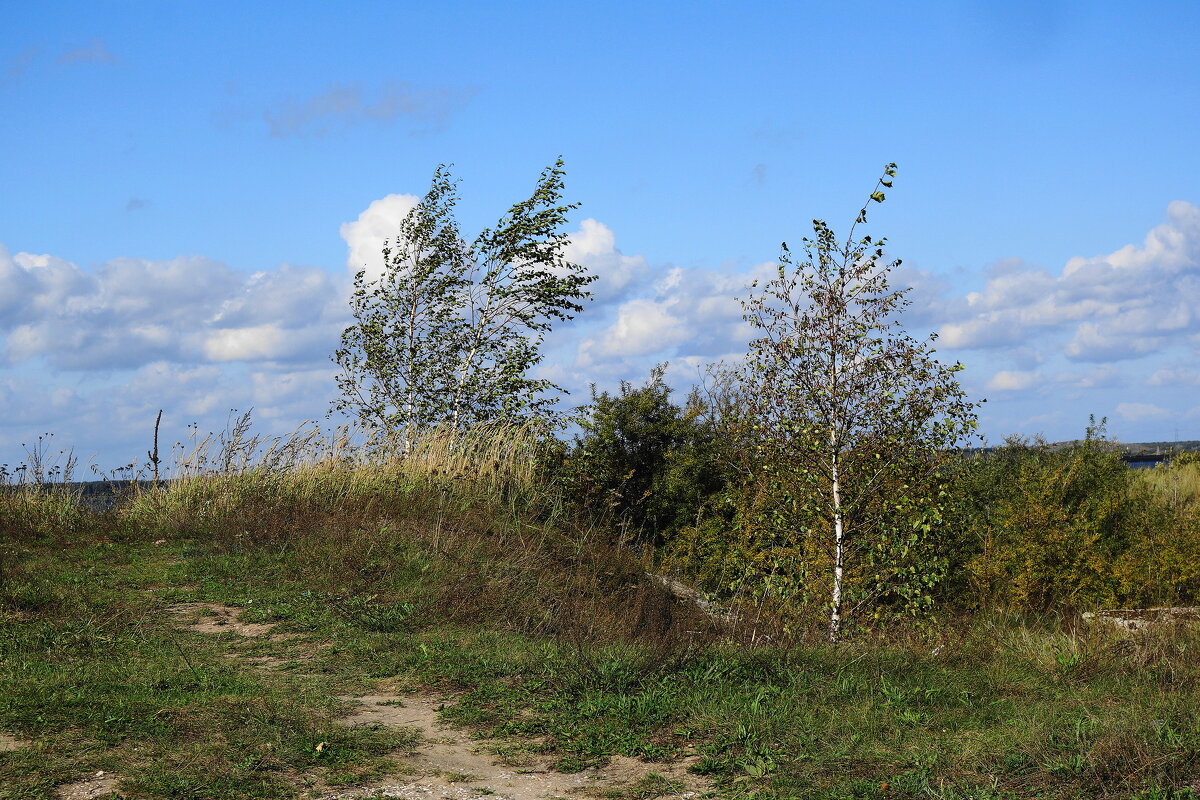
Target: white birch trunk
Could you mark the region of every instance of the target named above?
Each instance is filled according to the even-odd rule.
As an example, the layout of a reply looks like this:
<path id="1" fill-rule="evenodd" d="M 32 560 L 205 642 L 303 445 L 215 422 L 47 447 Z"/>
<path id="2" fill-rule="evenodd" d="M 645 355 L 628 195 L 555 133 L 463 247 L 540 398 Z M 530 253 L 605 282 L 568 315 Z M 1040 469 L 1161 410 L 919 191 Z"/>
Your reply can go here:
<path id="1" fill-rule="evenodd" d="M 839 639 L 842 626 L 842 595 L 845 553 L 844 544 L 844 526 L 841 505 L 838 455 L 835 451 L 832 460 L 832 505 L 834 528 L 834 567 L 829 624 L 829 633 L 830 641 L 835 642 Z"/>

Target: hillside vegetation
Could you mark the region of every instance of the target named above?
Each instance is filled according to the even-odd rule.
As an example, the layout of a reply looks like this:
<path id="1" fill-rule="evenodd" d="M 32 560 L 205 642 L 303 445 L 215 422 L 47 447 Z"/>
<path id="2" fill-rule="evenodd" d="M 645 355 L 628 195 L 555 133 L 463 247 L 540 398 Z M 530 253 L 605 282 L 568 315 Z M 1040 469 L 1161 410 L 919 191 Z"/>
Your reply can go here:
<path id="1" fill-rule="evenodd" d="M 667 431 L 651 449 L 621 449 L 603 438 L 621 426 L 594 426 L 572 447 L 546 439 L 534 428 L 480 427 L 466 434 L 432 433 L 403 458 L 319 438 L 266 442 L 236 436 L 177 465 L 178 481 L 133 494 L 109 510 L 90 510 L 66 493 L 26 484 L 1 493 L 0 732 L 25 746 L 0 754 L 0 799 L 47 798 L 60 785 L 99 772 L 121 775 L 120 796 L 135 798 L 277 798 L 363 785 L 402 770 L 405 732 L 336 726 L 344 695 L 388 688 L 444 696 L 443 718 L 476 732 L 501 753 L 540 753 L 568 773 L 624 756 L 665 765 L 682 760 L 723 798 L 845 798 L 1192 797 L 1200 782 L 1200 632 L 1179 623 L 1131 637 L 1081 623 L 1077 612 L 1119 604 L 1194 604 L 1200 583 L 1200 464 L 1131 472 L 1100 438 L 1058 453 L 1015 440 L 988 458 L 964 461 L 942 477 L 951 501 L 936 529 L 937 579 L 921 578 L 928 603 L 879 602 L 843 642 L 824 641 L 820 603 L 792 590 L 779 565 L 807 558 L 741 506 L 747 499 L 699 407 L 674 407 L 665 393 L 627 420 Z M 282 666 L 268 672 L 227 657 L 232 634 L 209 638 L 177 625 L 178 609 L 199 602 L 238 608 L 244 623 L 271 623 L 285 635 L 239 647 Z M 609 792 L 610 797 L 677 796 L 678 788 L 664 778 Z M 646 573 L 669 574 L 710 597 L 709 611 Z"/>

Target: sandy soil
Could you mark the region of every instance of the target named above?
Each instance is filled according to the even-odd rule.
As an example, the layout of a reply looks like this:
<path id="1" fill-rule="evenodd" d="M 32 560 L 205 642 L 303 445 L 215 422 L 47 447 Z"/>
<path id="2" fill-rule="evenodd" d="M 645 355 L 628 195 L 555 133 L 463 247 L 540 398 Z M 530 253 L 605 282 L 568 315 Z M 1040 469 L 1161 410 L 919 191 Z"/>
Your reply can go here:
<path id="1" fill-rule="evenodd" d="M 1101 610 L 1096 612 L 1086 612 L 1081 616 L 1085 622 L 1106 624 L 1131 633 L 1136 633 L 1181 623 L 1192 623 L 1200 621 L 1200 607 L 1158 607 L 1154 608 Z"/>
<path id="2" fill-rule="evenodd" d="M 659 796 L 666 798 L 696 798 L 708 788 L 701 779 L 688 773 L 689 760 L 668 764 L 652 764 L 616 755 L 607 766 L 570 774 L 552 771 L 546 760 L 530 756 L 517 762 L 489 752 L 487 744 L 438 722 L 438 709 L 444 702 L 435 696 L 399 696 L 387 693 L 341 698 L 358 705 L 341 724 L 416 728 L 424 738 L 415 750 L 402 756 L 414 772 L 401 782 L 387 782 L 355 790 L 320 794 L 321 800 L 346 800 L 371 797 L 438 798 L 465 800 L 488 797 L 498 800 L 543 800 L 547 798 L 596 797 L 610 791 L 626 789 L 653 772 L 679 786 L 679 791 Z"/>
<path id="3" fill-rule="evenodd" d="M 119 775 L 102 772 L 98 772 L 92 777 L 59 787 L 56 791 L 56 796 L 62 800 L 92 800 L 109 796 L 116 791 L 121 778 Z"/>
<path id="4" fill-rule="evenodd" d="M 177 604 L 168 609 L 180 619 L 180 627 L 202 633 L 224 633 L 229 632 L 245 637 L 257 637 L 269 635 L 275 626 L 270 624 L 241 622 L 239 618 L 242 609 L 237 608 L 218 603 L 204 602 Z"/>

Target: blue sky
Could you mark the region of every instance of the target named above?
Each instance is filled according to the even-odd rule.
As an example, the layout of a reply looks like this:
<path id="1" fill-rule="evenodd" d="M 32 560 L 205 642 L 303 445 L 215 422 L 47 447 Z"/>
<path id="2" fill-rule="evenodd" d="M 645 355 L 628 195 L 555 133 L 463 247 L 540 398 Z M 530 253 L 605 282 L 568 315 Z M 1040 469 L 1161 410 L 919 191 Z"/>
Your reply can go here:
<path id="1" fill-rule="evenodd" d="M 439 163 L 452 163 L 461 182 L 463 225 L 478 230 L 527 193 L 541 167 L 564 155 L 569 199 L 583 203 L 570 224 L 576 258 L 601 274 L 595 304 L 551 340 L 545 371 L 584 400 L 590 381 L 608 388 L 667 359 L 681 387 L 708 361 L 745 350 L 735 297 L 816 216 L 844 228 L 886 161 L 901 165 L 895 189 L 872 216 L 872 232 L 888 236 L 915 299 L 907 321 L 913 333 L 941 332 L 940 353 L 967 365 L 963 383 L 984 405 L 981 426 L 992 441 L 1014 432 L 1073 439 L 1095 412 L 1121 440 L 1200 439 L 1200 64 L 1200 5 L 1193 3 L 954 2 L 932 3 L 330 3 L 51 2 L 3 5 L 0 28 L 0 463 L 21 460 L 21 444 L 44 432 L 106 469 L 145 451 L 155 411 L 163 407 L 165 438 L 223 426 L 229 408 L 252 408 L 267 431 L 323 415 L 335 389 L 328 355 L 347 320 L 348 259 L 367 259 Z"/>

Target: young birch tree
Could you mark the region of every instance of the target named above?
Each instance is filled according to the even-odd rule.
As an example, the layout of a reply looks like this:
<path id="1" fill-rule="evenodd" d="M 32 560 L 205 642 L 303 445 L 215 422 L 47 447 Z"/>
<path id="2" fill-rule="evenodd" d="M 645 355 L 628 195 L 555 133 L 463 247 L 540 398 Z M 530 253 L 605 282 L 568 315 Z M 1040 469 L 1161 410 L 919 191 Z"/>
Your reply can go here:
<path id="1" fill-rule="evenodd" d="M 543 358 L 541 346 L 554 321 L 571 319 L 591 296 L 585 287 L 596 278 L 563 255 L 569 237 L 560 230 L 575 205 L 562 203 L 563 167 L 561 159 L 541 173 L 532 196 L 512 206 L 494 228 L 485 229 L 470 242 L 464 240 L 454 215 L 458 192 L 446 166 L 437 168 L 426 196 L 405 216 L 395 237 L 383 245 L 383 274 L 372 280 L 363 269 L 356 274 L 350 304 L 355 320 L 345 331 L 333 359 L 342 370 L 337 382 L 342 394 L 333 407 L 353 414 L 371 429 L 397 434 L 406 449 L 419 431 L 439 424 L 460 428 L 496 419 L 546 415 L 558 386 L 530 374 Z"/>
<path id="2" fill-rule="evenodd" d="M 813 220 L 813 238 L 804 238 L 804 259 L 796 259 L 784 243 L 776 277 L 761 285 L 756 283 L 743 303 L 746 320 L 759 332 L 741 374 L 746 412 L 753 425 L 760 469 L 788 496 L 778 498 L 798 511 L 792 519 L 821 520 L 814 529 L 795 532 L 800 536 L 815 536 L 824 544 L 828 570 L 828 636 L 838 640 L 849 617 L 865 604 L 925 567 L 908 556 L 940 519 L 935 477 L 942 453 L 971 434 L 975 425 L 974 404 L 967 400 L 955 377 L 962 364 L 944 365 L 933 356 L 934 333 L 919 342 L 900 328 L 899 315 L 910 303 L 907 289 L 892 289 L 888 276 L 901 262 L 884 260 L 885 239 L 853 238 L 871 203 L 883 201 L 897 169 L 889 163 L 843 243 L 823 220 Z M 856 596 L 846 596 L 852 572 Z"/>

